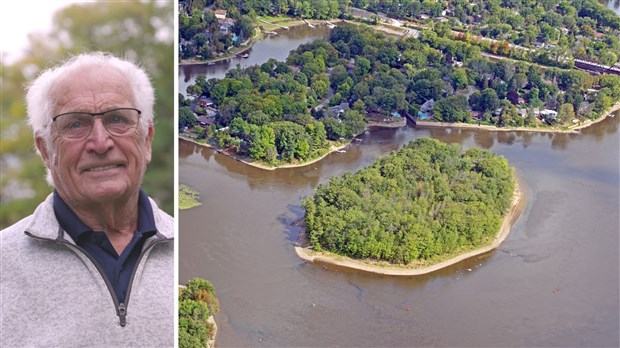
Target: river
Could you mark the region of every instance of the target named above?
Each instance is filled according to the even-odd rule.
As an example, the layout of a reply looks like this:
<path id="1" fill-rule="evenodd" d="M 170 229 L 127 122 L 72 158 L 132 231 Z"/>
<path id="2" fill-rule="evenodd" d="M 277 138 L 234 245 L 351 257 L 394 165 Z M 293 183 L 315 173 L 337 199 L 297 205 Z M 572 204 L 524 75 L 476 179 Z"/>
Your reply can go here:
<path id="1" fill-rule="evenodd" d="M 179 145 L 179 183 L 193 185 L 200 193 L 203 206 L 179 212 L 179 280 L 182 284 L 194 276 L 212 280 L 221 303 L 221 312 L 216 315 L 218 326 L 217 346 L 224 347 L 339 346 L 343 347 L 456 346 L 619 346 L 619 286 L 620 114 L 615 117 L 609 118 L 577 134 L 495 132 L 449 128 L 406 128 L 368 132 L 347 147 L 345 153 L 333 153 L 321 161 L 306 167 L 266 171 L 251 167 L 208 149 L 183 141 Z M 304 215 L 299 202 L 319 184 L 327 182 L 331 177 L 368 166 L 376 159 L 419 137 L 432 137 L 446 142 L 487 149 L 506 157 L 515 169 L 527 197 L 525 209 L 508 237 L 497 250 L 427 275 L 405 278 L 376 275 L 303 262 L 293 249 L 299 232 L 291 223 Z M 255 45 L 249 59 L 258 52 Z"/>

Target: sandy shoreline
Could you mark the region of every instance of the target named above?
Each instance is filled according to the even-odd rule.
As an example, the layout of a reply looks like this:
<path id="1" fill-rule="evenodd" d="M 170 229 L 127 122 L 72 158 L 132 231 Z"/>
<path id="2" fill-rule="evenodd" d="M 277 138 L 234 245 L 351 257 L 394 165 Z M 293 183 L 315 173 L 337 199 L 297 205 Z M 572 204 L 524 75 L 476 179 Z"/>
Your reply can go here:
<path id="1" fill-rule="evenodd" d="M 320 253 L 308 248 L 307 245 L 295 246 L 295 250 L 298 256 L 307 261 L 312 262 L 318 261 L 323 263 L 335 265 L 342 267 L 384 275 L 411 276 L 426 274 L 457 263 L 471 257 L 483 254 L 496 248 L 505 240 L 509 233 L 512 225 L 518 218 L 523 210 L 525 203 L 524 194 L 517 180 L 516 183 L 510 210 L 503 220 L 501 227 L 498 233 L 491 244 L 465 253 L 433 265 L 419 268 L 407 268 L 404 266 L 391 265 L 385 262 L 380 263 L 369 261 L 361 261 L 334 254 Z M 305 237 L 302 232 L 300 235 L 300 239 Z"/>
<path id="2" fill-rule="evenodd" d="M 250 166 L 261 169 L 266 170 L 274 170 L 282 168 L 290 168 L 303 167 L 317 162 L 321 160 L 333 152 L 341 150 L 348 146 L 352 142 L 348 142 L 340 146 L 332 146 L 330 150 L 321 156 L 308 162 L 301 163 L 297 164 L 287 164 L 274 167 L 269 166 L 258 163 L 248 161 L 241 158 L 237 156 L 232 155 L 222 150 L 207 143 L 202 143 L 195 140 L 189 137 L 179 134 L 179 138 L 193 143 L 197 145 L 207 147 L 238 161 Z"/>
<path id="3" fill-rule="evenodd" d="M 208 323 L 212 324 L 213 328 L 213 334 L 211 338 L 210 337 L 207 343 L 207 347 L 212 348 L 214 348 L 215 347 L 216 337 L 218 329 L 217 325 L 213 316 L 214 315 L 210 315 L 207 321 Z"/>

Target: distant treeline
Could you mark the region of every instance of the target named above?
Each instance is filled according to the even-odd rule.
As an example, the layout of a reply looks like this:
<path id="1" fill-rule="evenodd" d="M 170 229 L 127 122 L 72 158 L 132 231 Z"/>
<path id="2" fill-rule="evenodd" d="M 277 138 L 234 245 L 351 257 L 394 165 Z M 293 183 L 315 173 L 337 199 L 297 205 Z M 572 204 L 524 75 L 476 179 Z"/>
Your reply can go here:
<path id="1" fill-rule="evenodd" d="M 328 184 L 319 185 L 312 196 L 304 200 L 306 232 L 314 249 L 320 251 L 325 250 L 358 259 L 384 260 L 396 264 L 408 264 L 415 261 L 432 259 L 444 255 L 476 248 L 489 243 L 497 234 L 510 205 L 515 183 L 513 172 L 506 159 L 487 151 L 473 148 L 463 152 L 458 144 L 449 145 L 430 138 L 421 138 L 411 142 L 400 150 L 378 160 L 372 165 L 353 174 L 347 173 L 340 177 L 331 178 Z"/>

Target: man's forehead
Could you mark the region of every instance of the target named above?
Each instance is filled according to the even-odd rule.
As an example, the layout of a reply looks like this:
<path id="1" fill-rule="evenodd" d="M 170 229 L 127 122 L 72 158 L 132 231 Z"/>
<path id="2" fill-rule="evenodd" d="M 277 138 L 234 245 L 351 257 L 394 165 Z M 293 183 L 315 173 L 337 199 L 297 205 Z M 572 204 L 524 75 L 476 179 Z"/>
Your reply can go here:
<path id="1" fill-rule="evenodd" d="M 51 90 L 51 96 L 57 107 L 61 107 L 69 102 L 73 99 L 80 96 L 88 98 L 106 98 L 106 96 L 123 96 L 131 101 L 132 93 L 129 82 L 125 76 L 115 68 L 107 66 L 83 66 L 66 72 L 58 78 Z"/>

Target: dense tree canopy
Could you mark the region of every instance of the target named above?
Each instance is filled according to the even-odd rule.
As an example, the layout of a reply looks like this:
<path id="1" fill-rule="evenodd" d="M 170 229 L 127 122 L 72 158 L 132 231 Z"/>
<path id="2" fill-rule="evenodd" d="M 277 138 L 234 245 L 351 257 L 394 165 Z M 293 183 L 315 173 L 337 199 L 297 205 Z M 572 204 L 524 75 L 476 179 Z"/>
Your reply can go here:
<path id="1" fill-rule="evenodd" d="M 325 250 L 359 259 L 383 260 L 399 264 L 408 264 L 417 260 L 428 260 L 458 251 L 473 249 L 489 242 L 498 232 L 502 220 L 510 205 L 515 183 L 512 170 L 504 158 L 486 151 L 473 148 L 463 152 L 458 145 L 448 145 L 429 138 L 420 138 L 410 143 L 397 152 L 379 159 L 370 166 L 353 174 L 347 173 L 341 177 L 331 178 L 328 184 L 318 186 L 313 195 L 303 201 L 307 234 L 312 245 L 317 251 Z"/>
<path id="2" fill-rule="evenodd" d="M 488 1 L 477 0 L 433 1 L 352 0 L 352 6 L 362 8 L 375 13 L 384 13 L 393 18 L 401 19 L 434 26 L 434 35 L 425 34 L 422 36 L 435 41 L 454 35 L 448 28 L 462 33 L 457 36 L 467 42 L 478 42 L 483 49 L 493 53 L 536 62 L 547 65 L 570 66 L 572 57 L 597 61 L 603 64 L 610 65 L 618 61 L 620 49 L 620 17 L 604 5 L 608 1 L 586 0 L 573 1 L 557 0 L 547 0 L 540 2 L 532 2 L 528 0 Z M 510 44 L 526 47 L 531 51 L 510 49 Z M 493 42 L 477 40 L 476 35 L 497 41 Z M 445 23 L 437 23 L 438 16 L 446 19 Z"/>

